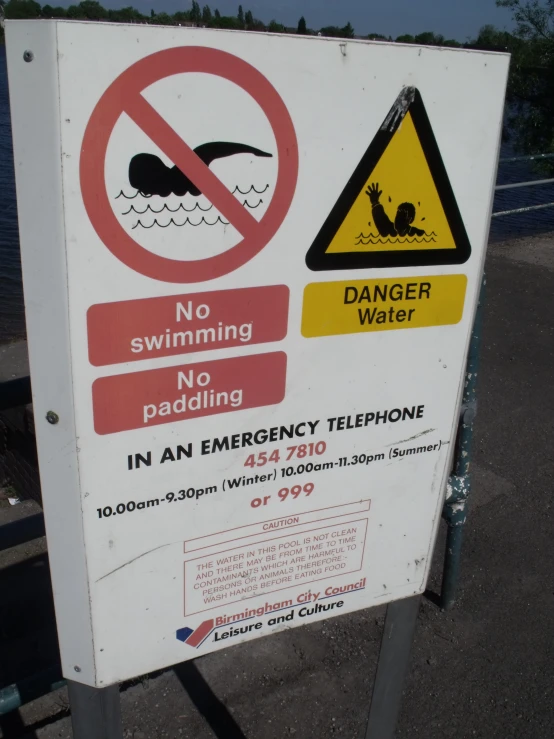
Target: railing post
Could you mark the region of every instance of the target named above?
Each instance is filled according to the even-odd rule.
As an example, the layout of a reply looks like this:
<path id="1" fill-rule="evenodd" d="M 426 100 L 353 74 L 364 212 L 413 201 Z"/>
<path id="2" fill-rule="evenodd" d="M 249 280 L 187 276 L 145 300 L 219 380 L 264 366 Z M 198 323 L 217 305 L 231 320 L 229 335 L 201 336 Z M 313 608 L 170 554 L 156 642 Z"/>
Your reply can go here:
<path id="1" fill-rule="evenodd" d="M 477 410 L 476 390 L 479 367 L 483 309 L 485 294 L 486 278 L 484 274 L 469 349 L 464 390 L 457 438 L 453 471 L 448 481 L 446 499 L 442 514 L 448 526 L 441 592 L 441 606 L 445 611 L 452 607 L 455 600 L 460 570 L 463 529 L 467 516 L 467 503 L 470 491 L 471 446 L 473 434 L 473 425 Z"/>

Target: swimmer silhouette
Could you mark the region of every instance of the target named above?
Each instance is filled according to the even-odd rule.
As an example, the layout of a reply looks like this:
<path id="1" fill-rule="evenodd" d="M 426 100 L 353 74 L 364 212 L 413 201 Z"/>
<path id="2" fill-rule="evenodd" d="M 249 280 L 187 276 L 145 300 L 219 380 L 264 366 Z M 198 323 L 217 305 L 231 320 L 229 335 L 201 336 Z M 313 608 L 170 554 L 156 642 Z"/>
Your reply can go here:
<path id="1" fill-rule="evenodd" d="M 145 195 L 158 195 L 162 197 L 167 197 L 172 193 L 181 197 L 189 193 L 194 196 L 198 196 L 202 193 L 177 166 L 168 167 L 156 156 L 152 154 L 142 153 L 132 157 L 129 167 L 129 181 L 132 187 Z M 252 154 L 259 157 L 272 157 L 272 154 L 264 152 L 256 148 L 243 144 L 228 142 L 213 142 L 199 145 L 194 151 L 204 164 L 209 166 L 213 160 L 243 153 Z"/>
<path id="2" fill-rule="evenodd" d="M 426 232 L 411 225 L 415 219 L 416 209 L 412 203 L 406 202 L 399 205 L 397 211 L 395 218 L 394 223 L 390 220 L 385 211 L 383 206 L 379 201 L 383 191 L 380 191 L 378 183 L 374 183 L 365 191 L 370 199 L 374 223 L 382 237 L 407 236 L 424 236 Z"/>

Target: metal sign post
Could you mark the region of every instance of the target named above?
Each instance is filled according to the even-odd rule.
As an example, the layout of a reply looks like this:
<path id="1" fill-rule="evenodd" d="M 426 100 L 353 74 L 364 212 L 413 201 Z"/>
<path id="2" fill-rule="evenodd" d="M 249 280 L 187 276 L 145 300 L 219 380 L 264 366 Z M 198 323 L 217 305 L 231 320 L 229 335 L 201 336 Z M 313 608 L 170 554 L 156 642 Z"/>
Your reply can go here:
<path id="1" fill-rule="evenodd" d="M 73 735 L 74 739 L 123 739 L 123 731 L 121 719 L 121 711 L 119 689 L 119 685 L 115 684 L 107 688 L 100 689 L 88 686 L 68 679 L 68 689 L 71 712 Z"/>
<path id="2" fill-rule="evenodd" d="M 484 260 L 508 66 L 507 55 L 281 35 L 79 22 L 9 22 L 7 47 L 20 231 L 36 433 L 63 674 L 73 684 L 74 703 L 118 723 L 110 685 L 251 639 L 380 604 L 390 605 L 369 731 L 391 731 L 398 698 L 383 706 L 380 695 L 399 695 L 415 613 L 415 598 L 424 592 L 453 454 L 466 360 Z"/>
<path id="3" fill-rule="evenodd" d="M 403 683 L 407 672 L 420 603 L 420 595 L 388 604 L 371 702 L 367 730 L 366 739 L 393 739 L 400 710 Z M 120 704 L 119 685 L 103 689 L 92 688 L 73 681 L 68 682 L 74 739 L 123 739 Z"/>
<path id="4" fill-rule="evenodd" d="M 388 604 L 370 709 L 366 739 L 393 739 L 400 710 L 403 683 L 408 668 L 420 603 L 420 595 Z"/>

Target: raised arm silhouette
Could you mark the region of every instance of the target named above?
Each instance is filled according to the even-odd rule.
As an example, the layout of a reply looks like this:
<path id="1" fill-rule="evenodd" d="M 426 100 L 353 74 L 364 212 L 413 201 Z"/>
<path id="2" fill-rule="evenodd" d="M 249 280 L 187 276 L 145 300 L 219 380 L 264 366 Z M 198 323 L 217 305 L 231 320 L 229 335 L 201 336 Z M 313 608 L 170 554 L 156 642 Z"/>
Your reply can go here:
<path id="1" fill-rule="evenodd" d="M 379 232 L 380 236 L 387 237 L 424 236 L 426 232 L 411 225 L 415 219 L 416 213 L 416 207 L 410 202 L 401 203 L 398 207 L 394 222 L 390 220 L 383 206 L 380 202 L 380 198 L 382 192 L 379 188 L 378 183 L 372 183 L 366 192 L 370 200 L 372 211 L 373 220 Z"/>

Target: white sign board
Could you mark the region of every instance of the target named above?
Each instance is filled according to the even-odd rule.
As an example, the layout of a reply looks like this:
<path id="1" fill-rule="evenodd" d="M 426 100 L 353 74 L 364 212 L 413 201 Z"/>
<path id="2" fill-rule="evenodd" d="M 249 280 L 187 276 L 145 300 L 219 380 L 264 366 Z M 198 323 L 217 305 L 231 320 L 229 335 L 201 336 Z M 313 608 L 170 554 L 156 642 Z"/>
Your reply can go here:
<path id="1" fill-rule="evenodd" d="M 451 460 L 467 350 L 483 266 L 495 177 L 508 64 L 508 56 L 343 40 L 190 29 L 61 22 L 8 23 L 8 56 L 20 228 L 34 404 L 48 538 L 64 675 L 101 687 L 252 638 L 413 595 L 424 590 Z"/>

